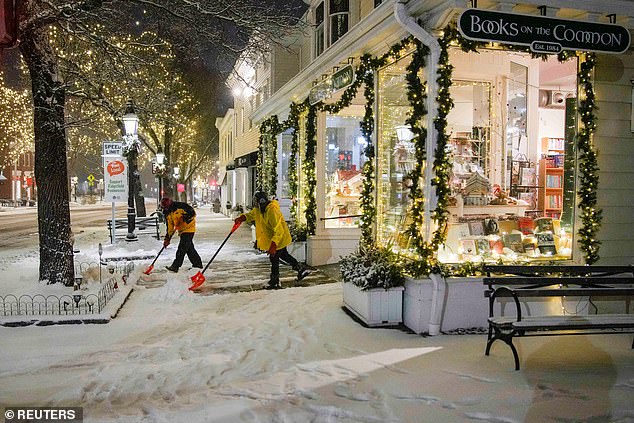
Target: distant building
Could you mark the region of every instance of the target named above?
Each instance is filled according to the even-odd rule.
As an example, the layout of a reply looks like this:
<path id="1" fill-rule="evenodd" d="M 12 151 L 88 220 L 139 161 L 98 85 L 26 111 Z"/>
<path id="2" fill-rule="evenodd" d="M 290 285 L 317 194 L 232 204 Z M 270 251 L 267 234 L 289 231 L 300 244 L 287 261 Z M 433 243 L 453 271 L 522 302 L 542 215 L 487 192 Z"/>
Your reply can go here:
<path id="1" fill-rule="evenodd" d="M 28 152 L 20 155 L 19 159 L 11 165 L 6 166 L 0 170 L 0 201 L 5 205 L 33 205 L 37 198 L 37 189 L 34 174 L 34 152 Z"/>

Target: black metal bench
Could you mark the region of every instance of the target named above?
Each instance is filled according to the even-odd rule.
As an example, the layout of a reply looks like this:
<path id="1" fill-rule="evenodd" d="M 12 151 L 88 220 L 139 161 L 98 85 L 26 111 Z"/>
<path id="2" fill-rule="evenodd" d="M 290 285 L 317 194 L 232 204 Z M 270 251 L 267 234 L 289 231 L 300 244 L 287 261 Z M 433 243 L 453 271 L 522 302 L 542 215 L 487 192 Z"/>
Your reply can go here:
<path id="1" fill-rule="evenodd" d="M 156 216 L 151 216 L 147 217 L 135 217 L 135 235 L 148 234 L 157 239 L 160 239 L 159 224 L 159 218 Z M 128 232 L 128 218 L 115 218 L 115 232 L 114 230 L 115 239 L 121 238 L 125 238 Z M 113 242 L 112 235 L 113 234 L 112 227 L 112 219 L 107 219 L 107 226 L 110 236 L 110 241 Z"/>
<path id="2" fill-rule="evenodd" d="M 629 311 L 630 300 L 634 295 L 634 266 L 581 266 L 559 265 L 539 266 L 485 265 L 483 282 L 486 286 L 485 295 L 489 300 L 488 337 L 485 353 L 488 357 L 492 344 L 498 339 L 504 341 L 513 351 L 516 371 L 520 368 L 518 353 L 513 343 L 513 337 L 532 336 L 586 334 L 632 333 L 634 327 L 634 315 Z M 543 298 L 566 297 L 588 297 L 588 304 L 594 305 L 595 314 L 530 315 L 524 316 L 519 299 L 537 299 Z M 591 300 L 596 298 L 621 300 L 625 302 L 624 313 L 612 314 L 598 314 L 598 309 Z M 501 298 L 512 299 L 516 307 L 514 316 L 494 316 L 496 300 Z"/>

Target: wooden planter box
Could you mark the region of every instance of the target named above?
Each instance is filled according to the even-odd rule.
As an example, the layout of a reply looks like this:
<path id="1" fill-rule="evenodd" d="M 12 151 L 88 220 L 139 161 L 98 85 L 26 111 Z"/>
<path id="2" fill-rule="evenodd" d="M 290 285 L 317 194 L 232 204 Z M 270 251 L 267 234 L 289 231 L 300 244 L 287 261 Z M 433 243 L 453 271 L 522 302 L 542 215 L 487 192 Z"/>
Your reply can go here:
<path id="1" fill-rule="evenodd" d="M 358 287 L 351 283 L 342 283 L 343 287 L 343 301 L 345 307 L 370 327 L 395 325 L 402 323 L 402 315 L 403 295 L 404 287 L 395 287 L 387 290 L 380 288 L 363 291 Z"/>

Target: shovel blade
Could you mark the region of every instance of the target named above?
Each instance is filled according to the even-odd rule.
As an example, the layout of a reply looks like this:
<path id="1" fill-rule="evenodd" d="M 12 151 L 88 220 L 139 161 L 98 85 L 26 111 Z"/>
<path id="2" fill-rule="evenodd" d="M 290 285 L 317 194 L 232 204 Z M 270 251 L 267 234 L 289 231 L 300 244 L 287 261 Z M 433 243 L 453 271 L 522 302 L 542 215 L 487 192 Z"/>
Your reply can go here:
<path id="1" fill-rule="evenodd" d="M 153 269 L 155 267 L 152 265 L 150 265 L 143 273 L 147 275 L 149 275 Z"/>
<path id="2" fill-rule="evenodd" d="M 193 283 L 189 288 L 190 291 L 199 287 L 205 282 L 205 278 L 203 274 L 199 271 L 195 275 L 191 277 L 191 279 Z"/>

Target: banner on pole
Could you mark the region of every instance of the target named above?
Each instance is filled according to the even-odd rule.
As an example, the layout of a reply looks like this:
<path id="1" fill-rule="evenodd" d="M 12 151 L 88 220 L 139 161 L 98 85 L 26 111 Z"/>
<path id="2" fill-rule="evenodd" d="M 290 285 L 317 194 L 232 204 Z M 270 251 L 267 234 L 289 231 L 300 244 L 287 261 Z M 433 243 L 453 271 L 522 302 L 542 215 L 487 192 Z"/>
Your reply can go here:
<path id="1" fill-rule="evenodd" d="M 127 202 L 128 198 L 128 169 L 127 160 L 121 157 L 104 157 L 104 182 L 105 186 L 104 195 L 104 200 L 110 202 Z"/>

